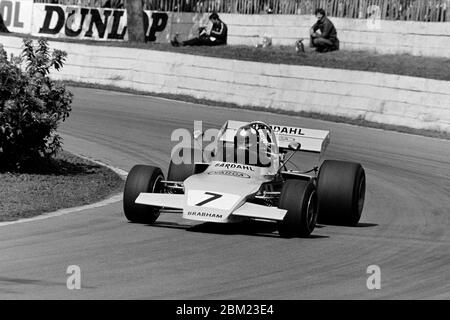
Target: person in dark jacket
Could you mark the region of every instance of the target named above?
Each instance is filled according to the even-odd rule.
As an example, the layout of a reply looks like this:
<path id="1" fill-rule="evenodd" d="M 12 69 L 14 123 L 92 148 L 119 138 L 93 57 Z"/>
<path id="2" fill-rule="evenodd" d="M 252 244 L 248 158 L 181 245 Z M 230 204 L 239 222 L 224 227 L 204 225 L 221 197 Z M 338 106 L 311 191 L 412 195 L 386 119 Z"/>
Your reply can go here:
<path id="1" fill-rule="evenodd" d="M 224 22 L 220 20 L 218 13 L 212 13 L 209 17 L 209 19 L 212 23 L 212 27 L 209 33 L 205 29 L 201 30 L 199 37 L 188 40 L 187 41 L 179 42 L 176 37 L 170 42 L 174 46 L 201 46 L 203 45 L 208 46 L 212 46 L 223 45 L 227 43 L 227 26 Z"/>
<path id="2" fill-rule="evenodd" d="M 311 35 L 310 44 L 311 47 L 315 47 L 317 52 L 327 52 L 337 50 L 339 50 L 339 41 L 337 37 L 337 32 L 335 27 L 331 21 L 327 18 L 324 10 L 320 8 L 316 9 L 315 13 L 317 21 L 310 30 L 310 37 Z M 320 29 L 320 33 L 316 32 Z"/>

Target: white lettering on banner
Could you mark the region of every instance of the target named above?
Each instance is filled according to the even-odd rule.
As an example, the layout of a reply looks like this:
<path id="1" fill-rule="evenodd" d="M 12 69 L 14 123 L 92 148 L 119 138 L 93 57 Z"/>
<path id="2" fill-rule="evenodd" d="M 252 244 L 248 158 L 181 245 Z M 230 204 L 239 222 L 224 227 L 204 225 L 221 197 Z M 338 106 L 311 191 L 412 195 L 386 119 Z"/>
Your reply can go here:
<path id="1" fill-rule="evenodd" d="M 128 39 L 127 30 L 127 15 L 126 10 L 119 9 L 96 8 L 73 6 L 58 5 L 35 3 L 33 13 L 33 19 L 32 34 L 36 36 L 41 36 L 59 38 L 67 38 L 88 39 L 108 41 L 122 41 Z M 167 30 L 168 18 L 168 14 L 164 12 L 160 12 L 144 11 L 144 27 L 146 31 L 146 37 L 147 41 L 155 41 L 161 32 Z"/>
<path id="2" fill-rule="evenodd" d="M 33 0 L 0 0 L 0 14 L 2 18 L 3 22 L 5 26 L 9 32 L 14 32 L 27 34 L 31 33 L 32 20 Z"/>

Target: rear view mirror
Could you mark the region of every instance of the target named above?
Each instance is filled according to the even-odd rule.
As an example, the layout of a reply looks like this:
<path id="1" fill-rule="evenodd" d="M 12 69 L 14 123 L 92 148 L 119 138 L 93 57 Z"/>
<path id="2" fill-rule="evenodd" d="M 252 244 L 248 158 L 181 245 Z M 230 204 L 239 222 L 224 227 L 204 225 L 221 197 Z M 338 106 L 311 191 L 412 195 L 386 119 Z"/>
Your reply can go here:
<path id="1" fill-rule="evenodd" d="M 288 146 L 289 148 L 290 149 L 296 151 L 300 149 L 301 148 L 301 144 L 297 142 L 291 142 L 291 144 L 290 142 Z"/>

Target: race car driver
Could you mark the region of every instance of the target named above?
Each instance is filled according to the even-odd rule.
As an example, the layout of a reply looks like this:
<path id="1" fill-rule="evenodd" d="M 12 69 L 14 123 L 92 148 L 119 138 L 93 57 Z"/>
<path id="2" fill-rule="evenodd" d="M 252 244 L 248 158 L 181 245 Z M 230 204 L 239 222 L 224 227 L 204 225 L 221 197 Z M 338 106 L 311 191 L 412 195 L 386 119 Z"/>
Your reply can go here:
<path id="1" fill-rule="evenodd" d="M 235 162 L 249 165 L 267 167 L 271 165 L 271 156 L 270 158 L 271 150 L 270 135 L 268 129 L 260 127 L 256 124 L 249 124 L 238 129 L 234 139 L 235 151 Z"/>

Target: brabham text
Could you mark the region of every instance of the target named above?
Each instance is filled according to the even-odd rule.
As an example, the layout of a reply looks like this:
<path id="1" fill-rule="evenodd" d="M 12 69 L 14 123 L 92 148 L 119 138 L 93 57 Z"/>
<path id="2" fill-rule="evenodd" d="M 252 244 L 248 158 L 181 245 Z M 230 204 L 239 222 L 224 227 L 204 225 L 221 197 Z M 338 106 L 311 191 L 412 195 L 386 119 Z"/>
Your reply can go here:
<path id="1" fill-rule="evenodd" d="M 223 216 L 219 214 L 207 213 L 209 212 L 204 212 L 188 211 L 187 215 L 190 216 L 206 217 L 213 218 L 221 219 L 222 217 Z"/>

